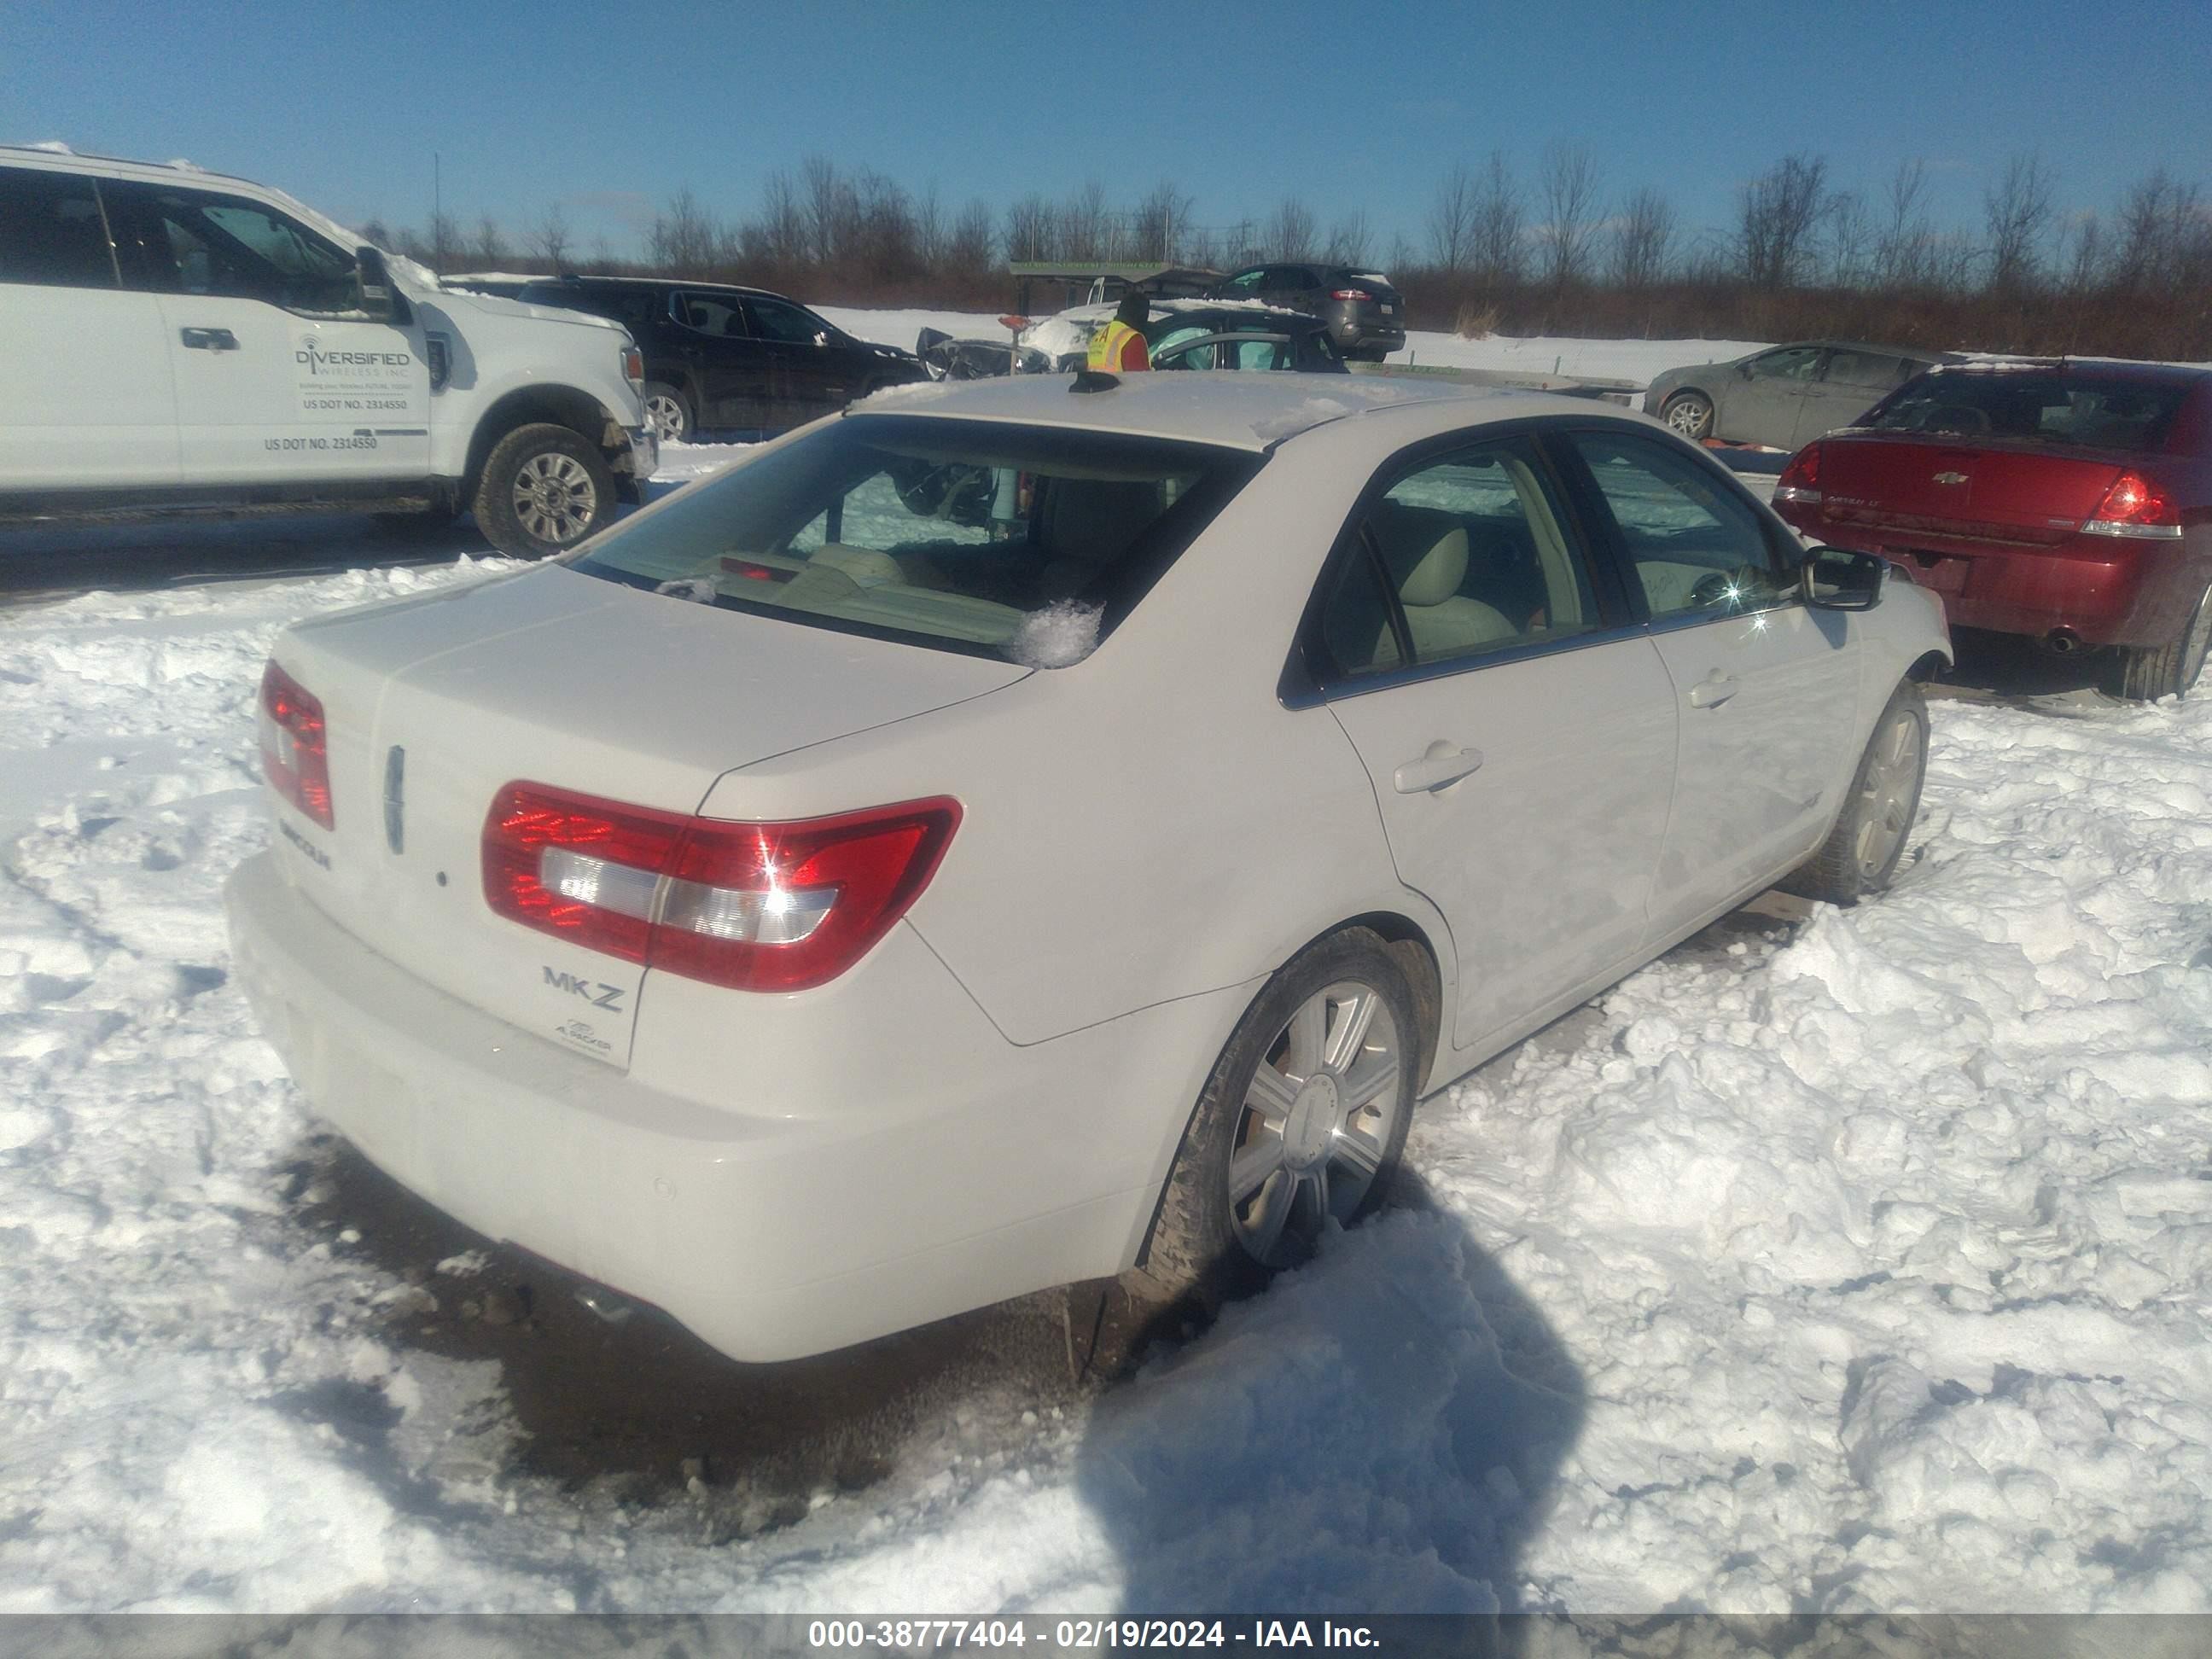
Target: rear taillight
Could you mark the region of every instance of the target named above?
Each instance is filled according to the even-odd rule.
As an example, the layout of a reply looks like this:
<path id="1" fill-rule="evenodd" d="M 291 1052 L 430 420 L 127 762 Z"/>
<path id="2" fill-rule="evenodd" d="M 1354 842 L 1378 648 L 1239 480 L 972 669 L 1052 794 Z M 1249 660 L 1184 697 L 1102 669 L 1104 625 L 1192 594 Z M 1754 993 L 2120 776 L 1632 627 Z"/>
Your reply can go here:
<path id="1" fill-rule="evenodd" d="M 2084 533 L 2147 539 L 2179 539 L 2183 533 L 2178 508 L 2172 496 L 2154 483 L 2132 470 L 2124 471 L 2111 487 L 2097 510 L 2081 527 Z"/>
<path id="2" fill-rule="evenodd" d="M 322 704 L 270 659 L 265 668 L 260 690 L 258 726 L 264 773 L 274 791 L 323 829 L 334 829 L 333 805 L 328 769 L 327 732 Z"/>
<path id="3" fill-rule="evenodd" d="M 1778 479 L 1771 498 L 1777 503 L 1792 502 L 1818 506 L 1824 498 L 1820 485 L 1821 446 L 1817 442 L 1808 446 L 1791 459 Z"/>
<path id="4" fill-rule="evenodd" d="M 500 791 L 482 834 L 484 894 L 494 913 L 584 947 L 705 982 L 748 990 L 795 991 L 822 984 L 849 969 L 904 914 L 933 877 L 962 815 L 958 804 L 944 797 L 795 823 L 748 823 L 681 817 L 519 781 Z"/>
<path id="5" fill-rule="evenodd" d="M 1368 301 L 1375 298 L 1369 290 L 1354 288 L 1346 288 L 1331 291 L 1330 298 L 1336 301 Z"/>

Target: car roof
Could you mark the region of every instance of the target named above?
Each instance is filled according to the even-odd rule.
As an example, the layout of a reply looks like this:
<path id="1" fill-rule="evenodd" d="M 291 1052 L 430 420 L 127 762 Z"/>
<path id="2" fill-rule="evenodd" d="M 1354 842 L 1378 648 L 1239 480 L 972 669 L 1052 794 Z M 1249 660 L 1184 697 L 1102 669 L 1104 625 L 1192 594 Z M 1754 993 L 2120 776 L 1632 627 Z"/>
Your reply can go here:
<path id="1" fill-rule="evenodd" d="M 1079 428 L 1262 452 L 1285 440 L 1335 422 L 1401 416 L 1427 431 L 1548 414 L 1597 415 L 1601 408 L 1585 399 L 1381 376 L 1352 377 L 1281 372 L 1261 374 L 1137 373 L 1122 376 L 1109 389 L 1079 394 L 1068 374 L 1030 374 L 921 383 L 884 389 L 848 411 L 847 419 L 908 415 Z M 1628 423 L 1655 424 L 1616 410 Z"/>
<path id="2" fill-rule="evenodd" d="M 575 273 L 564 273 L 532 277 L 532 285 L 566 286 L 575 287 L 599 286 L 681 289 L 686 292 L 721 293 L 782 300 L 793 304 L 803 303 L 773 291 L 752 286 L 659 276 L 635 276 Z"/>
<path id="3" fill-rule="evenodd" d="M 2101 376 L 2154 383 L 2190 383 L 2212 377 L 2212 366 L 2158 361 L 2081 356 L 2037 357 L 1990 354 L 1959 356 L 1941 366 L 1946 372 L 2012 372 L 2033 370 L 2061 374 L 2077 370 L 2094 371 Z"/>
<path id="4" fill-rule="evenodd" d="M 1810 348 L 1851 351 L 1879 356 L 1890 356 L 1934 363 L 1960 361 L 1962 354 L 1949 350 L 1823 338 L 1788 342 L 1768 349 L 1784 349 Z"/>

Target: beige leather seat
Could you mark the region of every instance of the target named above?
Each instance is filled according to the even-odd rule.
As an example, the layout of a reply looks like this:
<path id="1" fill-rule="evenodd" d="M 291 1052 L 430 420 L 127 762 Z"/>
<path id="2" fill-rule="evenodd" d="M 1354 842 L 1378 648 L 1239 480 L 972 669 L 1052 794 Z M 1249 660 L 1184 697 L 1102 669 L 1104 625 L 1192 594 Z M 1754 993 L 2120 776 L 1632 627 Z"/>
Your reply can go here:
<path id="1" fill-rule="evenodd" d="M 1470 557 L 1466 530 L 1444 514 L 1401 507 L 1383 516 L 1377 529 L 1384 562 L 1397 589 L 1418 659 L 1446 658 L 1518 637 L 1520 630 L 1497 608 L 1461 593 Z M 1387 659 L 1391 653 L 1387 638 L 1378 642 L 1377 660 Z"/>

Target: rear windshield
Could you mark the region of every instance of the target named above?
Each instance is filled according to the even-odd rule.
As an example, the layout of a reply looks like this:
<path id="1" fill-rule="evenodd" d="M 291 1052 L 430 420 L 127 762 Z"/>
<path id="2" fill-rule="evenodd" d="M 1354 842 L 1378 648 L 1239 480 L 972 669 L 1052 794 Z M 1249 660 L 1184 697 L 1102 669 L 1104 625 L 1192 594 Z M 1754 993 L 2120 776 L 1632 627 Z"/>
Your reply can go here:
<path id="1" fill-rule="evenodd" d="M 830 422 L 713 480 L 699 483 L 571 562 L 577 571 L 685 600 L 964 653 L 1055 667 L 1080 659 L 1125 616 L 1166 567 L 1258 468 L 1263 458 L 1242 452 L 1105 434 L 915 416 L 866 415 Z"/>
<path id="2" fill-rule="evenodd" d="M 1942 372 L 1930 374 L 1904 387 L 1861 423 L 1869 428 L 1953 436 L 2023 439 L 2113 450 L 2135 451 L 2157 448 L 2188 386 L 2069 371 L 2063 374 L 2014 372 Z"/>

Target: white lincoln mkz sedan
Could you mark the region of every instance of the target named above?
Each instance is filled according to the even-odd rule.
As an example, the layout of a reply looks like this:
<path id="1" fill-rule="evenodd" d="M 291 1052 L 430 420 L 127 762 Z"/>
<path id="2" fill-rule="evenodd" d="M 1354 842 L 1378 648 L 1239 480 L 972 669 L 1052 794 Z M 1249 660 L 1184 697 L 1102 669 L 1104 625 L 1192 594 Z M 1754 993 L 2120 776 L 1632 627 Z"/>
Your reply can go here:
<path id="1" fill-rule="evenodd" d="M 280 638 L 261 689 L 263 744 L 281 837 L 234 876 L 228 896 L 241 976 L 307 1099 L 379 1165 L 468 1224 L 667 1310 L 732 1357 L 769 1361 L 828 1349 L 1053 1285 L 1137 1269 L 1171 1292 L 1238 1264 L 1278 1267 L 1380 1200 L 1419 1100 L 1772 884 L 1845 902 L 1891 877 L 1917 809 L 1926 744 L 1919 681 L 1949 654 L 1937 603 L 1862 555 L 1806 553 L 1782 522 L 1701 452 L 1643 416 L 1559 398 L 1279 374 L 1019 377 L 891 392 L 763 447 L 556 562 L 447 592 L 301 622 Z"/>

